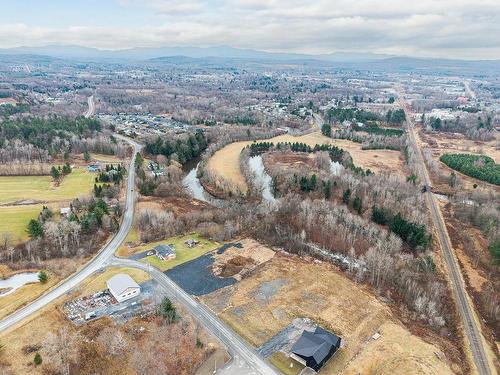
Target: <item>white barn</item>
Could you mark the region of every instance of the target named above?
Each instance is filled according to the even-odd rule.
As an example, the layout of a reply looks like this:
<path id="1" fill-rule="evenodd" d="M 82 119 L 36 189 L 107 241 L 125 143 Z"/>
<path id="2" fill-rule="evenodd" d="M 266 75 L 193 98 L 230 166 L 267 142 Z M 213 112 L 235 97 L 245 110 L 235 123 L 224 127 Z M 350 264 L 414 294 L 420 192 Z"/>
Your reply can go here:
<path id="1" fill-rule="evenodd" d="M 107 285 L 110 292 L 115 298 L 118 302 L 122 302 L 134 297 L 140 294 L 140 287 L 132 278 L 132 277 L 126 274 L 117 274 L 112 277 L 107 281 Z"/>

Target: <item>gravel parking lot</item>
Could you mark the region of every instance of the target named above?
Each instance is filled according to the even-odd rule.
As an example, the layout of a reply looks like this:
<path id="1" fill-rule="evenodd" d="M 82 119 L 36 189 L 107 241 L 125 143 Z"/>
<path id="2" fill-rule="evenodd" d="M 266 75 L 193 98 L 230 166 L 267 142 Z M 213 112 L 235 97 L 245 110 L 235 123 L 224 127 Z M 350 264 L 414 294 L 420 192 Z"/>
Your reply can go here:
<path id="1" fill-rule="evenodd" d="M 212 268 L 214 261 L 214 257 L 213 253 L 209 253 L 198 258 L 180 265 L 172 269 L 165 272 L 170 278 L 189 294 L 197 296 L 208 294 L 221 288 L 235 284 L 237 280 L 232 277 L 225 278 L 214 275 Z M 231 244 L 226 244 L 215 251 L 219 254 L 223 253 L 226 250 L 231 247 L 241 248 L 241 244 L 235 243 L 229 243 Z"/>

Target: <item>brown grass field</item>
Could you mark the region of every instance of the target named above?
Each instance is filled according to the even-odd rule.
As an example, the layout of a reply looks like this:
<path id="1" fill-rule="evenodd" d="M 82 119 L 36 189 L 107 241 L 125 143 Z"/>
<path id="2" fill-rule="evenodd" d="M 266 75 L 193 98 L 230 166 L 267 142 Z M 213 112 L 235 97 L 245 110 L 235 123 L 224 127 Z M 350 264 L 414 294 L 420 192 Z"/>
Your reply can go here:
<path id="1" fill-rule="evenodd" d="M 344 149 L 350 153 L 355 164 L 366 169 L 368 168 L 376 173 L 383 170 L 387 170 L 399 173 L 403 170 L 404 161 L 400 152 L 389 150 L 362 150 L 360 144 L 345 140 L 335 140 L 324 136 L 319 132 L 315 132 L 300 136 L 295 137 L 287 134 L 278 136 L 267 140 L 274 143 L 283 142 L 302 142 L 312 146 L 319 144 L 333 144 Z M 216 152 L 208 161 L 207 167 L 218 175 L 231 182 L 244 194 L 247 190 L 247 185 L 244 177 L 240 170 L 239 163 L 239 156 L 243 148 L 251 144 L 253 141 L 243 141 L 229 144 Z"/>
<path id="2" fill-rule="evenodd" d="M 457 350 L 436 335 L 427 332 L 427 342 L 413 334 L 398 321 L 387 307 L 366 291 L 364 287 L 349 280 L 331 265 L 324 263 L 316 263 L 289 255 L 277 254 L 271 260 L 238 283 L 203 297 L 203 301 L 244 338 L 257 348 L 298 317 L 307 317 L 342 337 L 346 345 L 326 364 L 320 373 L 325 375 L 342 374 L 410 374 L 447 374 L 460 373 L 460 366 L 452 361 L 457 359 Z M 266 297 L 262 298 L 262 286 L 279 280 L 281 286 L 269 293 L 269 286 L 265 293 Z M 376 332 L 382 334 L 378 340 L 371 339 Z M 439 348 L 437 343 L 442 343 L 446 350 Z"/>

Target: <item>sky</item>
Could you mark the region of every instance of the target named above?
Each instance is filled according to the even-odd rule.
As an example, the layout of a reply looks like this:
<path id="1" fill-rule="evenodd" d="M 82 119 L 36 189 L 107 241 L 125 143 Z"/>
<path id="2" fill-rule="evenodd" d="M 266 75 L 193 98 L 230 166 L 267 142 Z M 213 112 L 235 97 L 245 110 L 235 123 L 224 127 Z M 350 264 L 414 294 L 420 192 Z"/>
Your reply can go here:
<path id="1" fill-rule="evenodd" d="M 423 57 L 474 59 L 500 59 L 500 0 L 274 0 L 0 0 L 0 48 L 23 46 L 78 45 L 103 49 L 122 49 L 136 47 L 170 47 L 181 46 L 196 47 L 227 46 L 272 51 L 305 53 L 366 52 Z"/>

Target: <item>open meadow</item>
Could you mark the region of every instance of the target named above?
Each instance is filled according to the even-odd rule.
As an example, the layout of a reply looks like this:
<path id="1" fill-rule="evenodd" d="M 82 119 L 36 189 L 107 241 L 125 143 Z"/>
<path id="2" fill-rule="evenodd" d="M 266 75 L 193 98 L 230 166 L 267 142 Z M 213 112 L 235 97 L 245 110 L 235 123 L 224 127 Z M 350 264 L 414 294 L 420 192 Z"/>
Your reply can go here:
<path id="1" fill-rule="evenodd" d="M 0 177 L 0 204 L 6 205 L 21 201 L 33 201 L 42 203 L 69 200 L 90 192 L 93 186 L 96 175 L 89 172 L 83 168 L 75 168 L 69 175 L 65 176 L 59 186 L 55 186 L 50 176 L 4 176 Z"/>
<path id="2" fill-rule="evenodd" d="M 404 162 L 402 154 L 398 151 L 390 150 L 361 150 L 361 144 L 346 140 L 332 139 L 322 135 L 320 132 L 315 132 L 300 136 L 294 136 L 287 134 L 260 141 L 266 141 L 275 143 L 284 142 L 301 142 L 311 146 L 318 144 L 331 144 L 341 148 L 350 153 L 356 166 L 371 170 L 376 173 L 382 171 L 390 171 L 394 173 L 402 173 Z M 239 161 L 240 153 L 246 146 L 250 145 L 254 141 L 242 141 L 229 144 L 216 152 L 209 160 L 207 164 L 207 168 L 235 185 L 239 191 L 245 193 L 247 190 L 247 184 L 243 175 L 240 169 Z"/>

